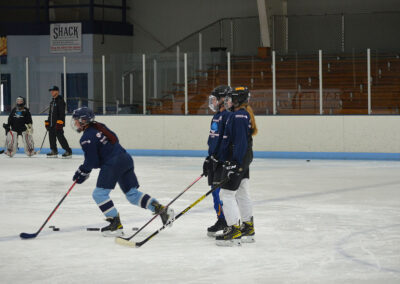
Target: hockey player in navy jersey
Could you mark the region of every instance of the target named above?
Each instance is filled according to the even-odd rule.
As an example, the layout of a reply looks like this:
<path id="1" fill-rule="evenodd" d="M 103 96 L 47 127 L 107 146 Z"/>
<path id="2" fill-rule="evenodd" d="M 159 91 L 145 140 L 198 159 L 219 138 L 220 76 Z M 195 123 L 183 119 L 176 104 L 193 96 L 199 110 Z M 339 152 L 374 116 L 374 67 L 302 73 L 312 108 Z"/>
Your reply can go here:
<path id="1" fill-rule="evenodd" d="M 71 124 L 74 129 L 78 132 L 83 132 L 80 143 L 84 153 L 84 163 L 80 166 L 73 176 L 73 180 L 80 184 L 84 182 L 89 176 L 90 172 L 95 168 L 100 168 L 100 172 L 97 181 L 96 187 L 93 192 L 93 198 L 103 213 L 110 224 L 100 230 L 104 236 L 110 236 L 114 237 L 123 235 L 123 227 L 120 221 L 119 213 L 109 195 L 111 191 L 115 186 L 117 182 L 130 203 L 152 211 L 157 214 L 159 213 L 163 223 L 165 224 L 172 219 L 174 214 L 172 208 L 166 208 L 159 203 L 155 198 L 138 190 L 139 184 L 134 171 L 134 164 L 132 158 L 120 144 L 117 135 L 104 125 L 98 122 L 94 121 L 95 116 L 92 110 L 86 107 L 82 107 L 75 110 L 72 115 Z"/>
<path id="2" fill-rule="evenodd" d="M 209 108 L 215 113 L 211 121 L 210 130 L 208 140 L 208 155 L 203 164 L 203 174 L 208 177 L 208 184 L 213 187 L 221 182 L 222 169 L 221 154 L 221 143 L 223 136 L 225 126 L 227 119 L 231 113 L 225 110 L 224 101 L 225 96 L 230 92 L 231 88 L 225 85 L 221 85 L 214 89 L 209 97 Z M 212 192 L 214 205 L 215 210 L 217 214 L 217 219 L 216 223 L 207 229 L 207 235 L 214 238 L 217 232 L 224 229 L 227 225 L 223 211 L 222 201 L 220 199 L 220 188 L 218 188 Z"/>
<path id="3" fill-rule="evenodd" d="M 216 241 L 217 245 L 225 246 L 240 245 L 241 242 L 254 242 L 254 230 L 252 206 L 252 202 L 249 195 L 249 166 L 253 159 L 253 152 L 252 148 L 253 142 L 252 136 L 256 135 L 258 130 L 255 121 L 253 110 L 248 104 L 250 94 L 246 87 L 235 87 L 225 98 L 225 106 L 227 110 L 231 110 L 232 114 L 227 121 L 222 142 L 222 148 L 224 165 L 223 178 L 228 177 L 229 181 L 223 185 L 220 194 L 223 204 L 224 212 L 228 227 L 224 231 L 223 235 L 216 235 Z"/>
<path id="4" fill-rule="evenodd" d="M 7 124 L 3 124 L 6 133 L 6 137 L 5 154 L 11 157 L 14 156 L 18 148 L 18 136 L 21 136 L 24 144 L 24 148 L 25 152 L 29 157 L 35 154 L 34 147 L 33 135 L 32 118 L 31 114 L 29 110 L 25 105 L 25 98 L 21 97 L 16 98 L 16 105 L 11 111 L 10 115 L 9 115 Z"/>

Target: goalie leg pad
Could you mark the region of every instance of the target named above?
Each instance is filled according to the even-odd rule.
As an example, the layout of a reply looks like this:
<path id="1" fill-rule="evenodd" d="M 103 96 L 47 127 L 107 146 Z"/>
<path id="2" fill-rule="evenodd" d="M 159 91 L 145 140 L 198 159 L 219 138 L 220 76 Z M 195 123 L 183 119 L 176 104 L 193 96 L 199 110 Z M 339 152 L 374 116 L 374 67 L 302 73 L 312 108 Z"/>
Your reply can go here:
<path id="1" fill-rule="evenodd" d="M 35 154 L 34 147 L 34 143 L 32 135 L 28 134 L 27 132 L 23 132 L 22 135 L 23 140 L 24 144 L 24 148 L 25 152 L 28 156 L 31 156 Z"/>
<path id="2" fill-rule="evenodd" d="M 17 150 L 18 139 L 18 135 L 17 132 L 14 131 L 10 131 L 7 133 L 5 146 L 6 152 L 5 154 L 11 157 L 14 156 Z"/>

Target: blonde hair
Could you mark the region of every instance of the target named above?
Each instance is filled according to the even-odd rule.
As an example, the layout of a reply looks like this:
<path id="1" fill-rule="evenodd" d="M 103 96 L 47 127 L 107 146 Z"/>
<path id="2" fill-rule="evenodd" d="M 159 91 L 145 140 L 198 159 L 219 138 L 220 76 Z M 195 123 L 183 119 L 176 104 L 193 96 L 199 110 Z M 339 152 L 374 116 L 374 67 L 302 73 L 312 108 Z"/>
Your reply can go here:
<path id="1" fill-rule="evenodd" d="M 252 137 L 253 136 L 257 135 L 258 131 L 253 110 L 248 104 L 244 104 L 240 107 L 246 110 L 249 114 L 251 119 Z"/>

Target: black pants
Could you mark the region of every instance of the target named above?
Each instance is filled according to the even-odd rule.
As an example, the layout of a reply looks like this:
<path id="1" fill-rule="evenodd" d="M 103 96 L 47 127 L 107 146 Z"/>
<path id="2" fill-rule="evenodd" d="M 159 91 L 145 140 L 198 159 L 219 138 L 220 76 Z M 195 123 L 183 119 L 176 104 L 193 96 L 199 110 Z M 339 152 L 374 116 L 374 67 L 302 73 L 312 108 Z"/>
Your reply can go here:
<path id="1" fill-rule="evenodd" d="M 60 130 L 56 130 L 55 127 L 51 127 L 49 130 L 49 138 L 50 146 L 51 150 L 57 152 L 57 148 L 56 139 L 58 139 L 59 143 L 60 143 L 62 148 L 67 151 L 70 152 L 72 152 L 66 139 L 64 135 L 64 131 L 62 129 Z"/>

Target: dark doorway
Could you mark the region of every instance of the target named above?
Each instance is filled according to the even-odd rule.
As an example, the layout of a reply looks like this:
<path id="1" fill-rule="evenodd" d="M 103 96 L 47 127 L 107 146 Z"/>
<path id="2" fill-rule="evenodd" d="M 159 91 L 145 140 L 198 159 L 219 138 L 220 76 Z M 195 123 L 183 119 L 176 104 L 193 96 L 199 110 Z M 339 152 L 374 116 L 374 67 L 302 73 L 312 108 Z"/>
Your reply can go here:
<path id="1" fill-rule="evenodd" d="M 0 107 L 2 107 L 1 111 L 3 112 L 10 113 L 13 105 L 11 101 L 11 78 L 10 74 L 1 74 L 0 81 L 1 82 L 2 94 L 0 94 L 4 97 L 2 98 L 0 98 L 0 104 L 2 99 L 3 105 L 1 106 Z"/>
<path id="2" fill-rule="evenodd" d="M 88 73 L 67 73 L 67 101 L 66 99 L 67 107 L 67 113 L 71 113 L 80 106 L 88 106 Z M 64 76 L 65 75 L 61 74 L 61 90 L 64 97 Z"/>

